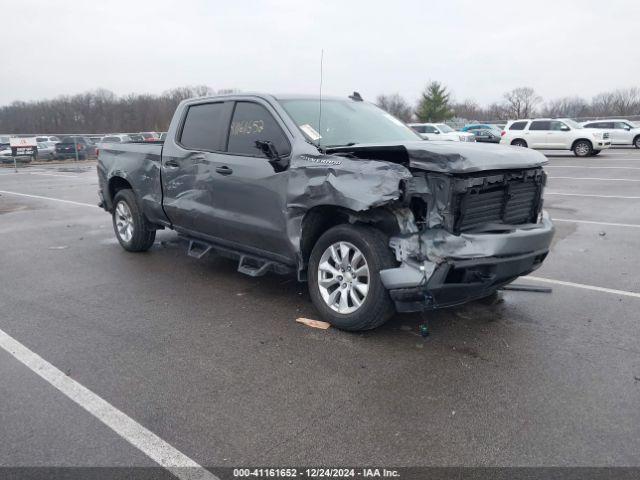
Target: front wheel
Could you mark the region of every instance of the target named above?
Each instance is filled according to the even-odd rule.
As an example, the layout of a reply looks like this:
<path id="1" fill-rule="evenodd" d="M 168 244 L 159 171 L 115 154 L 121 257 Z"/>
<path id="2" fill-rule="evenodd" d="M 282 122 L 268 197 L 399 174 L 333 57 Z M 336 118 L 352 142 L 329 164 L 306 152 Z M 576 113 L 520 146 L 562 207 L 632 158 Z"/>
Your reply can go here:
<path id="1" fill-rule="evenodd" d="M 589 141 L 583 140 L 579 140 L 581 141 L 576 142 L 573 148 L 574 155 L 578 157 L 586 157 L 591 156 L 593 151 L 592 145 Z"/>
<path id="2" fill-rule="evenodd" d="M 385 323 L 394 313 L 394 305 L 381 281 L 379 271 L 398 265 L 388 243 L 387 237 L 377 229 L 366 226 L 344 224 L 331 228 L 320 237 L 313 249 L 309 260 L 308 285 L 311 299 L 323 318 L 334 326 L 343 330 L 356 331 L 373 329 Z"/>
<path id="3" fill-rule="evenodd" d="M 636 137 L 635 136 L 634 143 L 633 141 L 635 148 L 636 148 L 640 149 L 640 135 Z"/>
<path id="4" fill-rule="evenodd" d="M 155 240 L 156 231 L 146 218 L 138 206 L 133 191 L 129 189 L 122 189 L 114 196 L 114 208 L 112 214 L 113 225 L 116 236 L 120 244 L 125 250 L 133 252 L 140 252 L 148 250 L 153 244 Z"/>

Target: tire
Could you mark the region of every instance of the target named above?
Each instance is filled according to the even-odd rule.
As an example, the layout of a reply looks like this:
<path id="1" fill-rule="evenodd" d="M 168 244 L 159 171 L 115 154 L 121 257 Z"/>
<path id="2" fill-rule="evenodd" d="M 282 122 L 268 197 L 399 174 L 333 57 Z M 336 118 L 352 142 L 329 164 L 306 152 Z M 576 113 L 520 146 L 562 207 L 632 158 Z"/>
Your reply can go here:
<path id="1" fill-rule="evenodd" d="M 633 143 L 635 147 L 636 148 L 640 149 L 640 135 L 639 135 L 635 137 Z"/>
<path id="2" fill-rule="evenodd" d="M 114 198 L 114 207 L 112 213 L 112 222 L 116 236 L 121 246 L 126 250 L 132 252 L 140 252 L 147 251 L 153 244 L 155 240 L 156 232 L 155 228 L 150 224 L 138 206 L 135 195 L 131 189 L 124 189 L 117 192 Z"/>
<path id="3" fill-rule="evenodd" d="M 395 312 L 394 305 L 379 276 L 379 271 L 398 265 L 388 243 L 388 237 L 375 228 L 357 225 L 343 224 L 329 229 L 319 238 L 312 250 L 309 262 L 308 286 L 312 302 L 324 319 L 337 328 L 349 331 L 359 331 L 373 329 L 385 323 Z M 330 247 L 337 245 L 337 260 L 343 258 L 344 249 L 349 249 L 346 262 L 339 264 L 331 253 Z M 363 264 L 369 277 L 351 275 L 354 270 L 363 271 Z M 356 310 L 341 312 L 343 294 L 346 299 L 346 310 Z M 320 285 L 320 276 L 325 276 L 325 282 L 331 283 L 329 287 Z M 319 265 L 328 263 L 334 270 L 321 269 Z M 356 251 L 359 251 L 365 263 L 356 260 Z M 366 285 L 366 294 L 362 295 L 362 285 Z M 354 296 L 361 302 L 358 307 L 354 301 Z M 335 304 L 329 303 L 333 297 Z M 341 265 L 346 270 L 340 270 Z M 332 283 L 333 278 L 338 279 Z"/>
<path id="4" fill-rule="evenodd" d="M 587 140 L 578 140 L 573 146 L 573 151 L 575 156 L 580 157 L 587 157 L 592 155 L 593 149 L 591 142 Z"/>
<path id="5" fill-rule="evenodd" d="M 527 148 L 528 146 L 527 142 L 524 140 L 520 139 L 516 139 L 511 142 L 512 147 L 513 146 L 522 147 Z"/>
<path id="6" fill-rule="evenodd" d="M 595 156 L 601 153 L 601 150 L 593 150 L 592 152 L 592 156 Z"/>

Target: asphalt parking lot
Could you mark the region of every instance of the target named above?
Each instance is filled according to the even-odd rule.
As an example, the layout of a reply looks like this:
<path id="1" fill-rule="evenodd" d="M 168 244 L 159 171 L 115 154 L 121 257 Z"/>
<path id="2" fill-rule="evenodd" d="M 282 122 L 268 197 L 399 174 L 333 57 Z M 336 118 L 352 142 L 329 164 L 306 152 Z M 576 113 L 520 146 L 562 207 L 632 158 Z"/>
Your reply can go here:
<path id="1" fill-rule="evenodd" d="M 518 283 L 553 287 L 553 293 L 504 292 L 504 302 L 492 307 L 478 303 L 424 315 L 398 315 L 382 328 L 362 334 L 312 329 L 294 322 L 297 317 L 316 318 L 305 287 L 286 277 L 251 278 L 237 273 L 235 263 L 214 256 L 199 260 L 187 257 L 174 232 L 161 232 L 148 254 L 127 254 L 116 242 L 109 215 L 97 208 L 95 162 L 55 164 L 0 169 L 0 330 L 197 464 L 207 466 L 292 465 L 501 466 L 640 466 L 640 184 L 640 149 L 616 149 L 582 160 L 569 153 L 550 154 L 545 206 L 557 223 L 553 249 L 542 268 Z M 0 348 L 0 466 L 154 466 L 158 463 L 95 415 L 80 406 L 8 352 Z M 431 335 L 421 338 L 418 327 L 427 319 Z"/>

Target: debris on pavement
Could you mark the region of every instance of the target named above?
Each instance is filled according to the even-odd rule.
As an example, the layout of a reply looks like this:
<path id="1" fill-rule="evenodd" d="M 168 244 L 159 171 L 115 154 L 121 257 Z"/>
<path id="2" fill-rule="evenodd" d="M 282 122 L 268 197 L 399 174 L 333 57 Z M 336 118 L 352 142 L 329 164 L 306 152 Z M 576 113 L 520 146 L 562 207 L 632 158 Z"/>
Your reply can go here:
<path id="1" fill-rule="evenodd" d="M 527 285 L 515 284 L 510 284 L 502 287 L 501 286 L 501 290 L 522 291 L 534 292 L 543 293 L 551 293 L 553 288 L 547 287 L 543 287 Z"/>
<path id="2" fill-rule="evenodd" d="M 61 246 L 51 246 L 47 248 L 50 250 L 63 250 L 69 248 L 67 245 L 63 245 Z"/>
<path id="3" fill-rule="evenodd" d="M 305 318 L 301 317 L 296 319 L 296 322 L 300 323 L 313 328 L 321 329 L 325 330 L 329 328 L 330 328 L 330 324 L 327 322 L 310 319 Z"/>

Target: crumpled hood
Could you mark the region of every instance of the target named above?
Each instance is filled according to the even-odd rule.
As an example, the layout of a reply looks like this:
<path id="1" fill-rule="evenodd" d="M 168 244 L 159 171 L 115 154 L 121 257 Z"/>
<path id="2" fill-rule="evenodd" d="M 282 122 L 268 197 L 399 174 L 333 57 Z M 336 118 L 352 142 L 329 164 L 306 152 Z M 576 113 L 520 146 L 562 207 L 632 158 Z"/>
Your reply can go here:
<path id="1" fill-rule="evenodd" d="M 384 160 L 407 164 L 411 168 L 444 173 L 468 173 L 480 171 L 510 169 L 536 168 L 547 163 L 547 159 L 543 154 L 527 148 L 493 144 L 485 144 L 473 142 L 417 141 L 413 142 L 394 142 L 374 144 L 359 144 L 351 146 L 327 148 L 326 153 L 351 153 L 361 158 Z"/>

